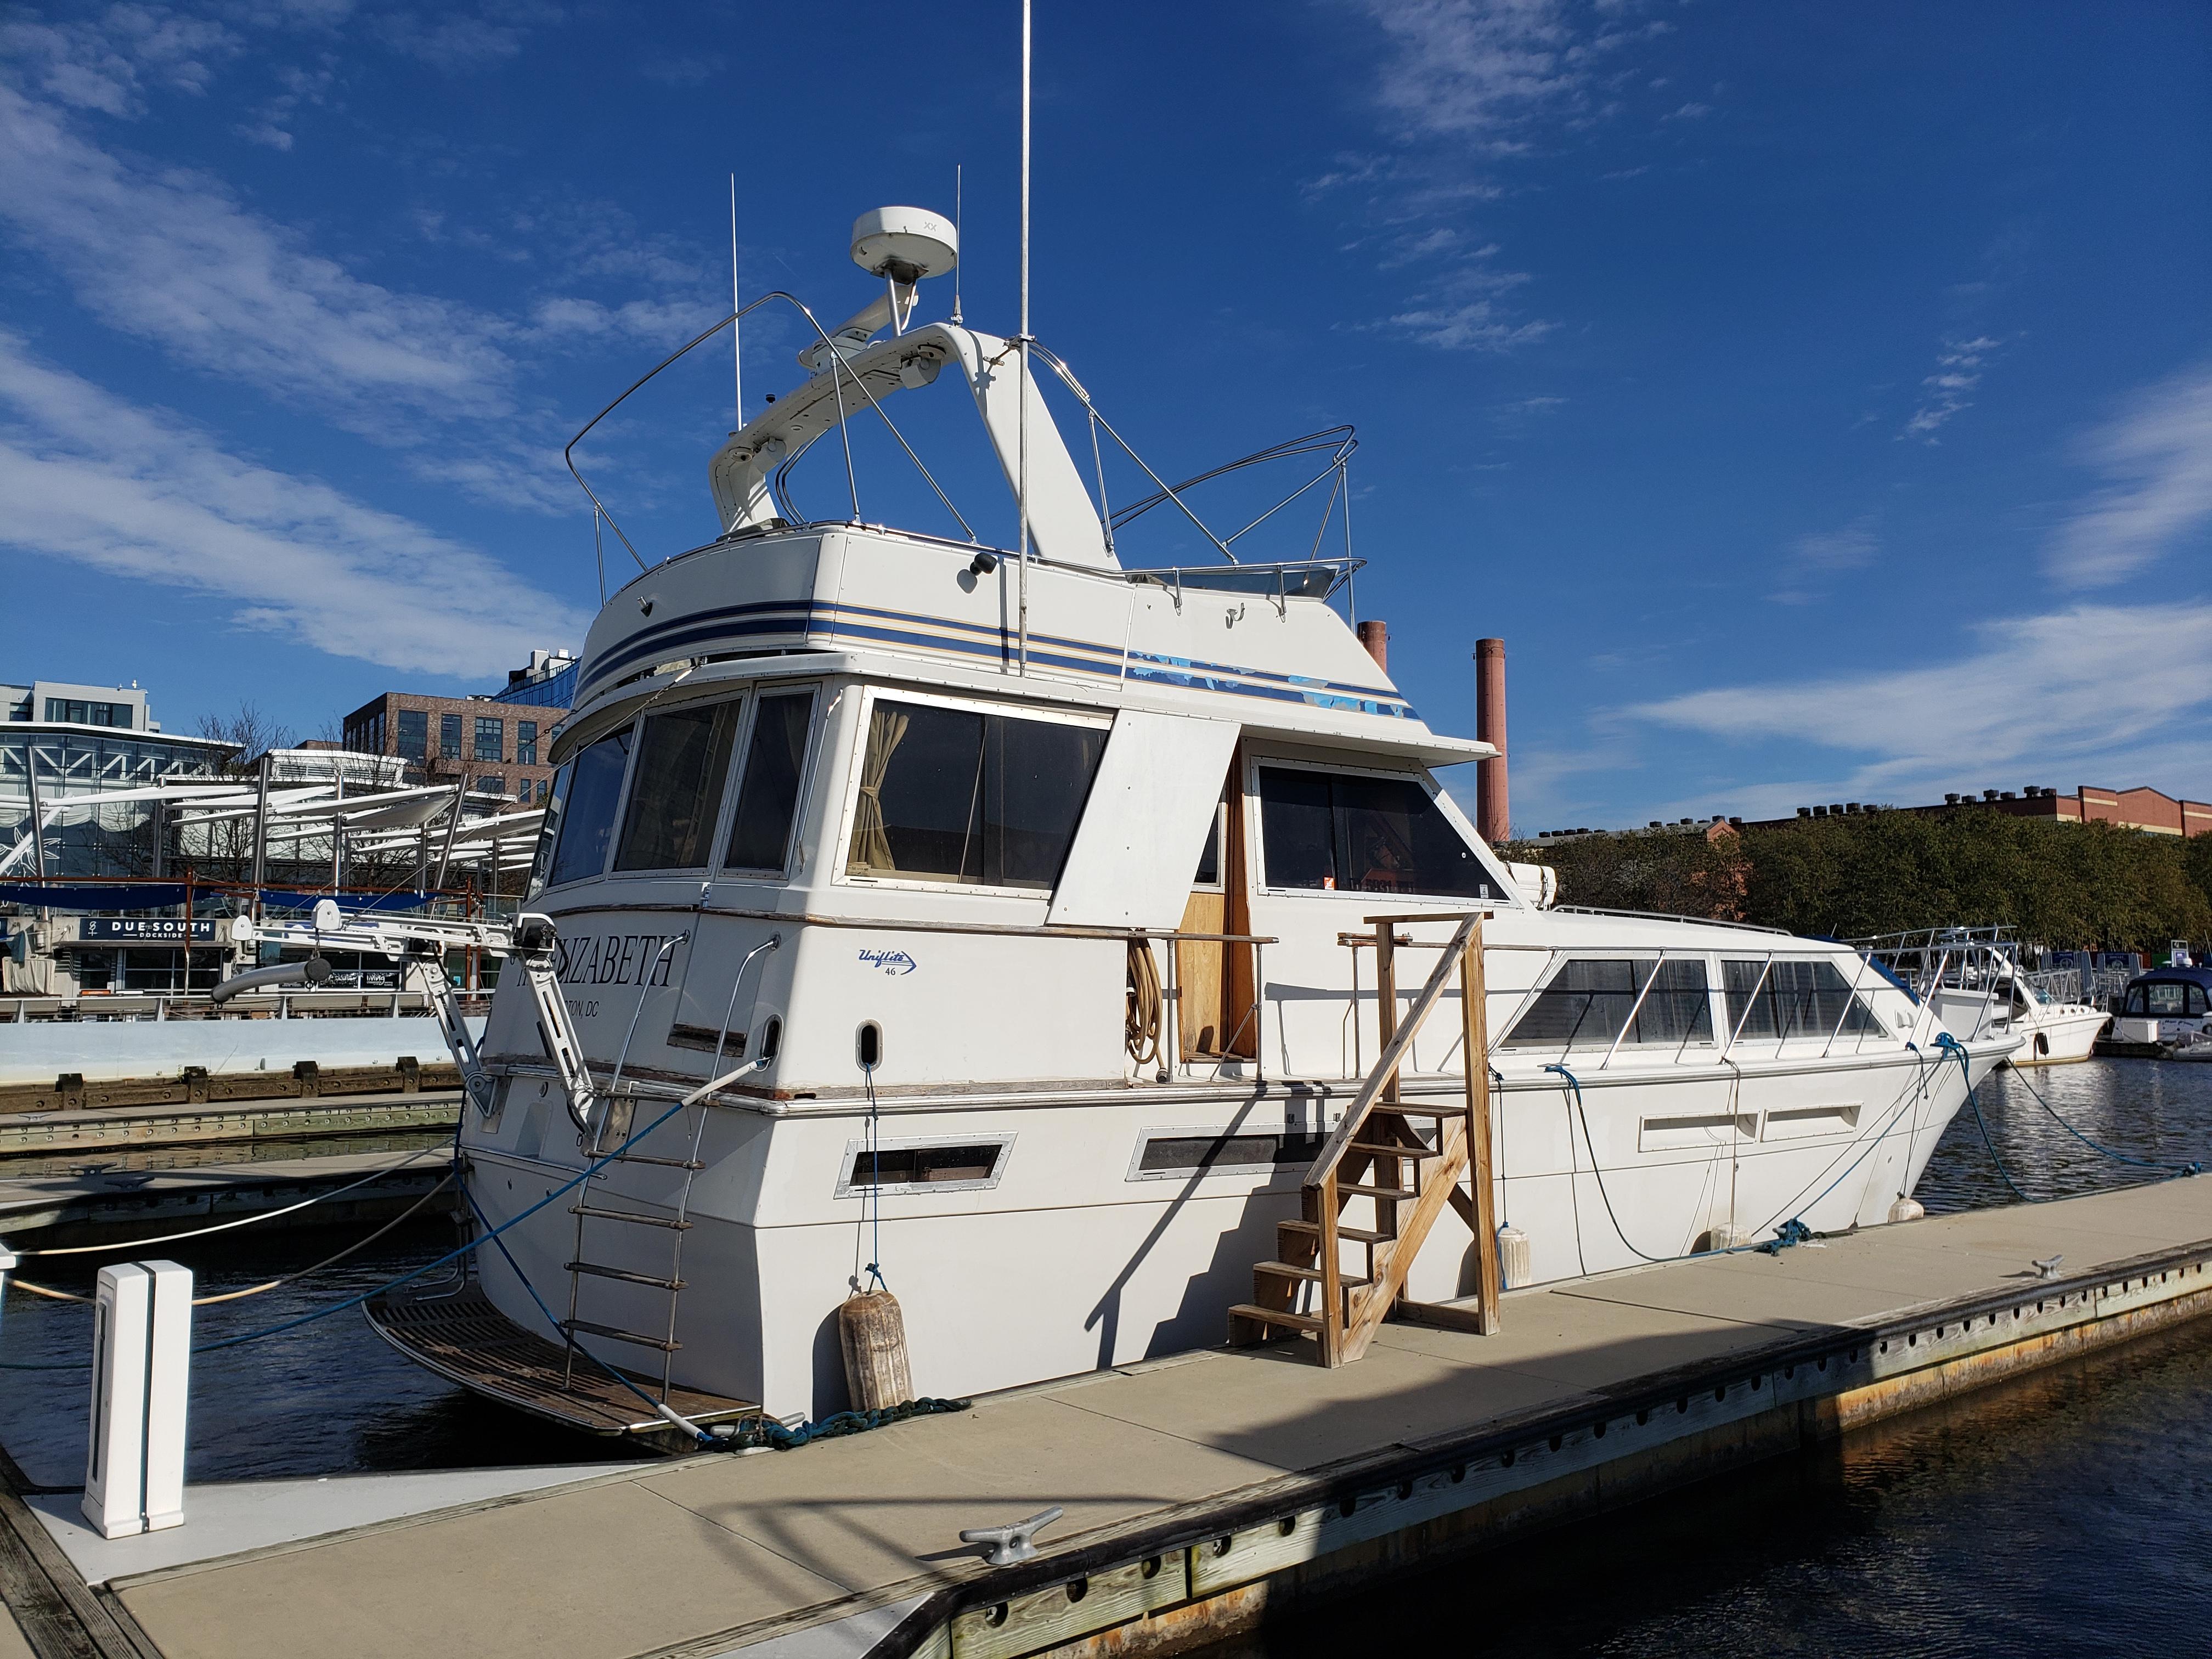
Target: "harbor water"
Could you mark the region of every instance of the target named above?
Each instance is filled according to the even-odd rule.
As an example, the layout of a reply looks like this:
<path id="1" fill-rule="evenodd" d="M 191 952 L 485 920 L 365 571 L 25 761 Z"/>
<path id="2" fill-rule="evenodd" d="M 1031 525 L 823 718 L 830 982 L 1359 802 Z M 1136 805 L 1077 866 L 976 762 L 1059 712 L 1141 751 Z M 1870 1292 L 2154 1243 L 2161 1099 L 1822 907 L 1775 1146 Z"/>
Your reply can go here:
<path id="1" fill-rule="evenodd" d="M 1481 1620 L 1486 1642 L 1533 1652 L 1838 1651 L 1873 1643 L 1908 1654 L 2130 1650 L 2212 1622 L 2212 1449 L 2200 1431 L 2212 1395 L 2212 1331 L 2177 1336 L 1875 1429 L 1807 1459 L 1771 1466 L 1391 1589 L 1381 1602 L 1304 1620 L 1225 1651 L 1285 1659 L 1338 1644 L 1412 1643 Z M 195 1481 L 607 1459 L 611 1446 L 482 1402 L 401 1358 L 349 1307 L 259 1340 L 198 1355 L 194 1362 L 188 1478 Z M 2095 1061 L 1989 1079 L 1978 1094 L 1996 1158 L 2031 1200 L 2072 1195 L 2160 1176 L 2090 1147 L 2158 1164 L 2212 1157 L 2212 1065 Z M 0 1440 L 33 1483 L 67 1488 L 82 1479 L 89 1330 L 86 1308 L 9 1291 L 0 1328 L 0 1360 L 67 1370 L 0 1370 Z M 203 1342 L 276 1327 L 357 1296 L 451 1249 L 453 1222 L 425 1214 L 335 1267 L 263 1295 L 198 1309 L 195 1336 Z M 351 1229 L 247 1229 L 153 1250 L 192 1266 L 203 1296 L 248 1287 L 319 1262 L 351 1242 Z M 1941 1145 L 1918 1195 L 1935 1213 L 2014 1201 L 1968 1110 Z M 24 1277 L 82 1295 L 107 1253 L 26 1261 Z M 1468 1596 L 1492 1582 L 1515 1584 L 1512 1597 Z M 1532 1580 L 1564 1593 L 1528 1595 Z"/>

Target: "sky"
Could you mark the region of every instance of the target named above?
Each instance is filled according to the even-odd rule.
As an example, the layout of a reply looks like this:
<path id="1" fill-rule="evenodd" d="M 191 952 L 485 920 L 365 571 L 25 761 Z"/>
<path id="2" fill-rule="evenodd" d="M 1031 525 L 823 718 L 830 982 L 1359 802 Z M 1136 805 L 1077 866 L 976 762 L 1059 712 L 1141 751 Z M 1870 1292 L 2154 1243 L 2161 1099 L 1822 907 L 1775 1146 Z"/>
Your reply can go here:
<path id="1" fill-rule="evenodd" d="M 1433 727 L 1472 735 L 1476 638 L 1508 642 L 1513 822 L 1521 831 L 2087 782 L 2212 799 L 2212 14 L 2200 3 L 1790 6 L 1703 0 L 1310 0 L 1102 7 L 1039 0 L 1036 18 L 1032 324 L 1150 465 L 1170 479 L 1339 422 L 1358 428 L 1350 502 L 1358 612 L 1390 623 L 1392 674 Z M 344 0 L 199 0 L 0 10 L 0 583 L 10 621 L 0 677 L 142 684 L 171 731 L 252 704 L 309 738 L 384 690 L 489 690 L 534 647 L 580 646 L 600 593 L 590 505 L 566 474 L 562 447 L 624 386 L 729 309 L 732 173 L 744 291 L 790 290 L 830 322 L 872 297 L 846 249 L 856 214 L 900 203 L 961 213 L 964 315 L 994 332 L 1016 331 L 1019 6 L 367 4 Z M 648 561 L 713 538 L 705 463 L 735 421 L 726 336 L 661 376 L 578 449 L 579 463 Z M 927 398 L 915 393 L 920 448 L 986 541 L 1012 538 L 1012 504 Z M 866 518 L 951 527 L 880 432 L 858 439 Z M 802 321 L 779 301 L 747 322 L 746 405 L 799 384 Z M 1327 485 L 1240 544 L 1250 557 L 1304 556 Z M 1205 562 L 1197 532 L 1155 513 L 1124 550 L 1132 562 Z M 843 469 L 824 445 L 793 476 L 802 507 L 845 517 Z M 1224 521 L 1301 481 L 1293 460 L 1199 503 Z M 951 308 L 942 278 L 923 286 L 925 319 Z M 635 568 L 607 536 L 610 582 Z"/>

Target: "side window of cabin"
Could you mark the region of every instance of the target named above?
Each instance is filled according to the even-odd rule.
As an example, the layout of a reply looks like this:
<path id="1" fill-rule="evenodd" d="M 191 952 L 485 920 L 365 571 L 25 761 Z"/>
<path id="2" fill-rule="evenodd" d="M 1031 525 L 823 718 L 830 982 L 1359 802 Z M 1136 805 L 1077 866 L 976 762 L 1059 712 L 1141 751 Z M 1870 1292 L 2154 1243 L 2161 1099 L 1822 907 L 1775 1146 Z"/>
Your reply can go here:
<path id="1" fill-rule="evenodd" d="M 646 719 L 616 865 L 617 870 L 703 870 L 708 861 L 710 841 L 719 811 L 740 703 L 732 701 L 652 714 Z"/>
<path id="2" fill-rule="evenodd" d="M 1425 788 L 1413 779 L 1366 777 L 1263 766 L 1258 771 L 1267 886 L 1500 900 L 1509 896 Z"/>
<path id="3" fill-rule="evenodd" d="M 872 708 L 847 870 L 856 876 L 1049 890 L 1057 883 L 1108 737 L 1104 728 L 878 699 Z"/>
<path id="4" fill-rule="evenodd" d="M 567 798 L 559 814 L 560 825 L 547 884 L 556 885 L 601 873 L 604 867 L 633 737 L 632 729 L 626 727 L 583 749 L 566 769 Z"/>
<path id="5" fill-rule="evenodd" d="M 1739 1040 L 1765 1041 L 1816 1038 L 1825 1041 L 1832 1035 L 1881 1035 L 1883 1028 L 1836 965 L 1827 961 L 1796 962 L 1729 959 L 1723 963 L 1727 1017 Z"/>
<path id="6" fill-rule="evenodd" d="M 791 836 L 798 807 L 815 696 L 811 690 L 761 696 L 739 781 L 739 794 L 723 864 L 732 870 L 783 872 L 787 864 Z"/>
<path id="7" fill-rule="evenodd" d="M 563 811 L 574 768 L 573 761 L 556 769 L 548 793 L 540 796 L 545 804 L 539 835 L 534 853 L 527 893 L 532 899 L 549 884 Z M 541 792 L 547 787 L 541 782 Z"/>
<path id="8" fill-rule="evenodd" d="M 1626 1045 L 1711 1044 L 1713 1039 L 1706 964 L 1702 958 L 1571 959 L 1566 961 L 1504 1040 L 1502 1047 L 1559 1049 L 1611 1048 L 1617 1037 Z"/>

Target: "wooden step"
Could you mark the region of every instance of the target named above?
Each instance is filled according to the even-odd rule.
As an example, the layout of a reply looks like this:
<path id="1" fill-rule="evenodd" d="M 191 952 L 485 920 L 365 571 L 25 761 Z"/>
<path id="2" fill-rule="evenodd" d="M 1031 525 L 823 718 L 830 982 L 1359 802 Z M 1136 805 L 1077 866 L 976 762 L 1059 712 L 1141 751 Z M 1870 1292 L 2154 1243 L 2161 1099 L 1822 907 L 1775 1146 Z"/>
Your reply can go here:
<path id="1" fill-rule="evenodd" d="M 1391 1242 L 1397 1237 L 1395 1233 L 1370 1231 L 1340 1225 L 1334 1231 L 1341 1241 L 1363 1244 L 1376 1244 Z M 1318 1240 L 1319 1224 L 1298 1219 L 1278 1221 L 1279 1237 L 1284 1231 Z"/>
<path id="2" fill-rule="evenodd" d="M 1419 1191 L 1346 1182 L 1340 1182 L 1336 1189 L 1340 1196 L 1361 1196 L 1393 1201 L 1412 1200 L 1419 1196 Z M 1344 1230 L 1339 1229 L 1340 1237 Z"/>
<path id="3" fill-rule="evenodd" d="M 1425 1104 L 1407 1101 L 1401 1101 L 1387 1104 L 1378 1103 L 1370 1109 L 1370 1118 L 1394 1115 L 1437 1119 L 1462 1119 L 1467 1109 L 1463 1103 L 1449 1105 Z"/>
<path id="4" fill-rule="evenodd" d="M 1261 1261 L 1255 1264 L 1255 1273 L 1316 1282 L 1322 1280 L 1322 1273 L 1320 1268 L 1279 1261 Z M 1364 1287 L 1372 1282 L 1364 1277 L 1340 1273 L 1340 1284 L 1348 1288 Z"/>
<path id="5" fill-rule="evenodd" d="M 688 1222 L 652 1216 L 636 1212 L 576 1205 L 570 1207 L 570 1213 L 579 1216 L 609 1219 L 677 1231 L 689 1231 L 693 1224 Z"/>
<path id="6" fill-rule="evenodd" d="M 1285 1310 L 1263 1308 L 1255 1304 L 1235 1304 L 1230 1310 L 1232 1329 L 1236 1321 L 1241 1319 L 1258 1324 L 1308 1334 L 1317 1334 L 1322 1326 L 1319 1316 L 1297 1314 Z"/>
<path id="7" fill-rule="evenodd" d="M 1418 1159 L 1439 1158 L 1444 1155 L 1439 1149 L 1425 1146 L 1419 1146 L 1355 1140 L 1348 1145 L 1348 1152 L 1364 1153 L 1377 1157 L 1391 1157 Z"/>
<path id="8" fill-rule="evenodd" d="M 656 1277 L 585 1261 L 572 1261 L 566 1264 L 567 1271 L 646 1285 L 674 1292 L 684 1288 L 684 1280 Z"/>
<path id="9" fill-rule="evenodd" d="M 669 1352 L 679 1350 L 682 1346 L 680 1342 L 647 1336 L 586 1321 L 571 1319 L 561 1322 L 562 1328 L 572 1333 L 586 1333 Z"/>

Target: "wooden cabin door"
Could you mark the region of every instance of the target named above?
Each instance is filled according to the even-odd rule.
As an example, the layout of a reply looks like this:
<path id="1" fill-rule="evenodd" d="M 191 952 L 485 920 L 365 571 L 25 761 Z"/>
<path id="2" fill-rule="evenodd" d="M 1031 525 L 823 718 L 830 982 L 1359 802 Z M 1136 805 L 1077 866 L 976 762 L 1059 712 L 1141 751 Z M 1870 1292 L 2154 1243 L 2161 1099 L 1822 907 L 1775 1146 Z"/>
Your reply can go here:
<path id="1" fill-rule="evenodd" d="M 1182 1062 L 1231 1056 L 1257 1057 L 1257 1022 L 1254 1006 L 1254 977 L 1251 947 L 1212 942 L 1189 942 L 1176 945 L 1179 1057 Z M 1249 931 L 1242 788 L 1243 769 L 1241 744 L 1231 765 L 1181 924 L 1181 932 L 1216 934 Z"/>

